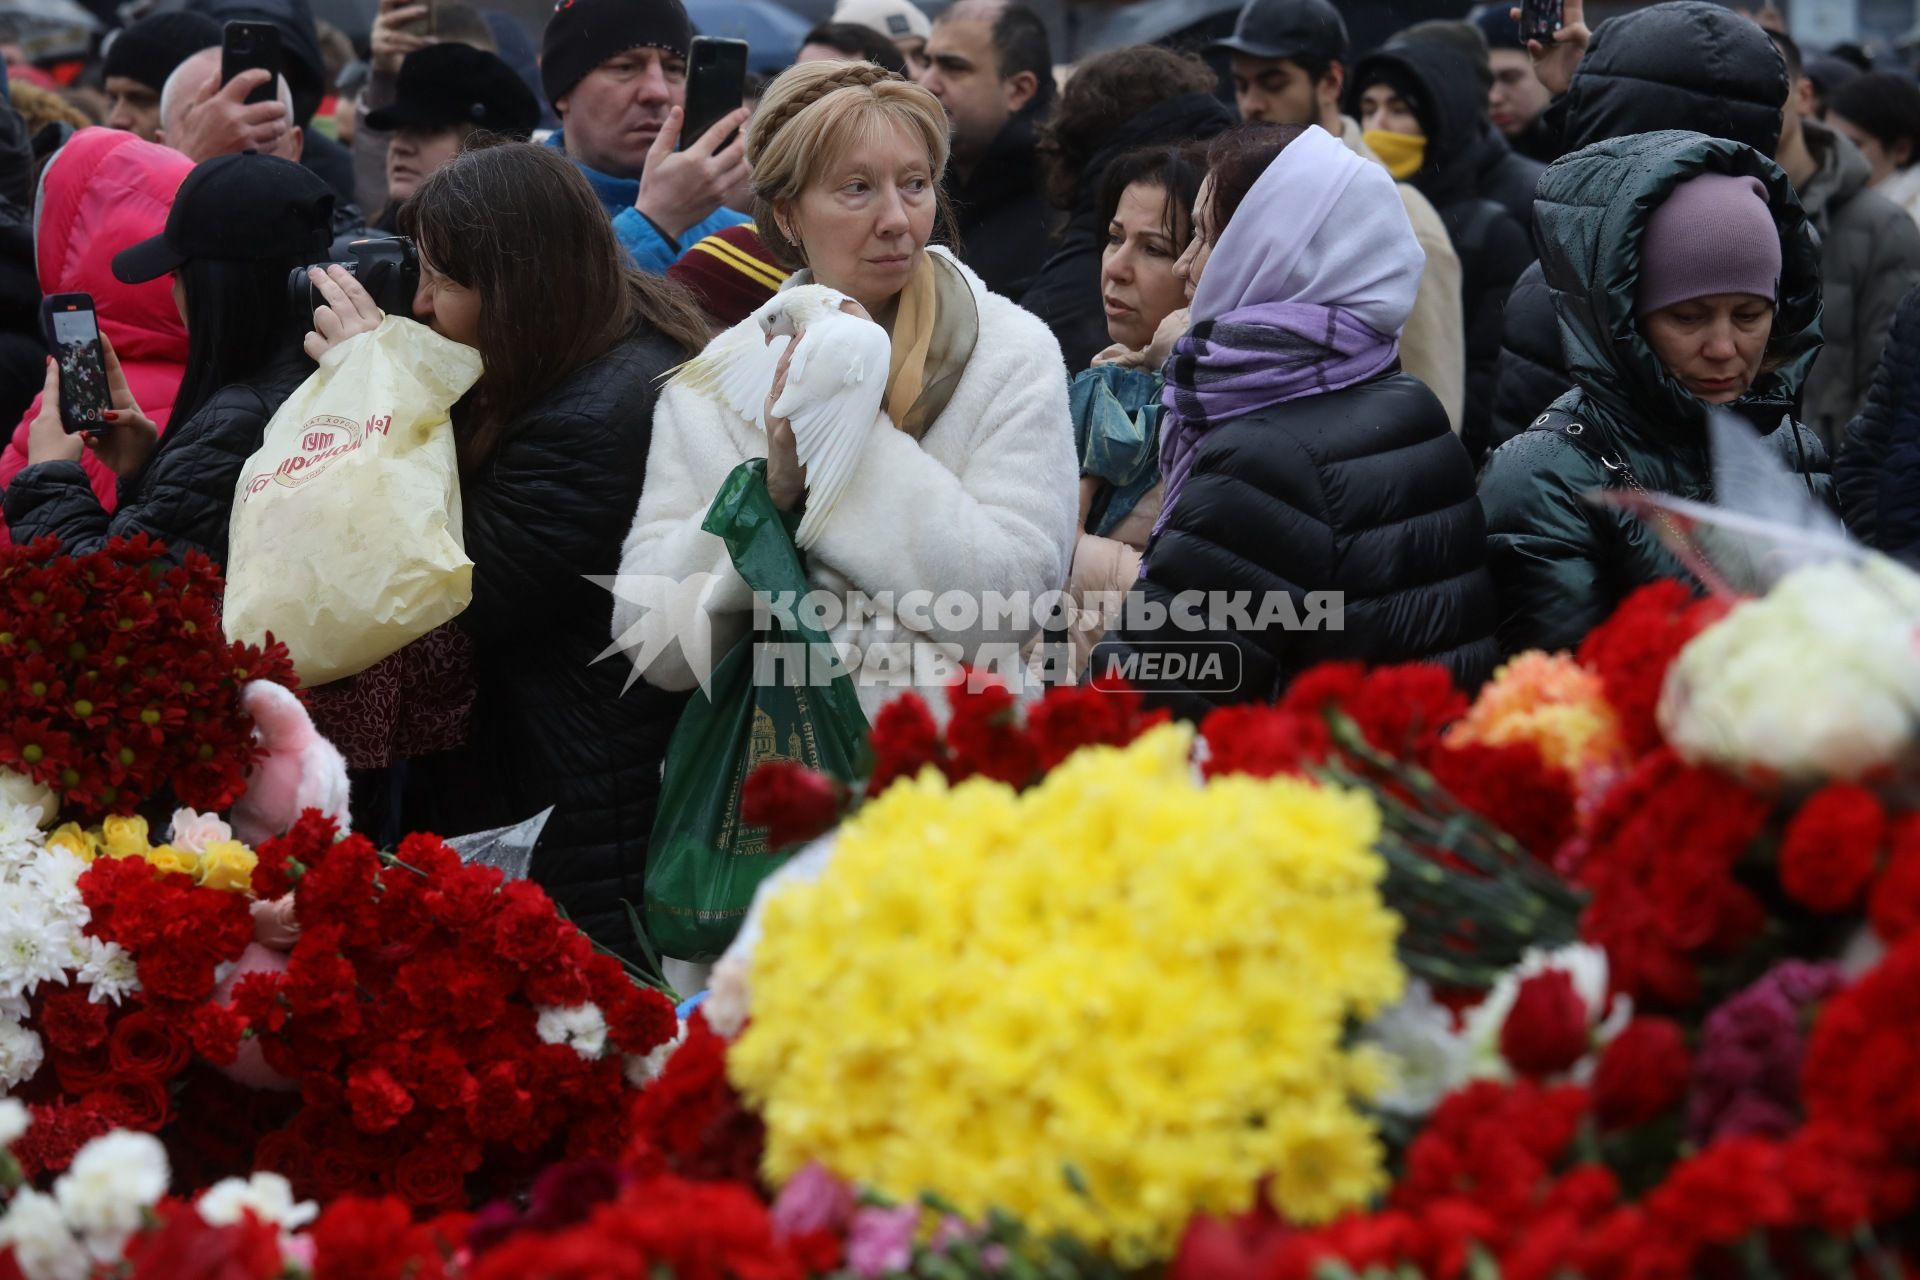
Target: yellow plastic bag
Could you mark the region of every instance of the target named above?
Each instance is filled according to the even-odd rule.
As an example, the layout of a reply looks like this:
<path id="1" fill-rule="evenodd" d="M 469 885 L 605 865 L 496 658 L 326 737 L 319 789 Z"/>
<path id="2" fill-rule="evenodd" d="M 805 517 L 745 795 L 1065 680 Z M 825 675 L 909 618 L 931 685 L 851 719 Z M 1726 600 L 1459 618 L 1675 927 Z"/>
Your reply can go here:
<path id="1" fill-rule="evenodd" d="M 260 449 L 242 471 L 232 510 L 223 625 L 229 640 L 259 643 L 268 632 L 288 645 L 302 683 L 315 686 L 359 672 L 464 611 L 471 599 L 472 564 L 463 551 L 457 465 L 449 410 L 481 375 L 480 354 L 408 319 L 390 315 L 378 328 L 334 347 L 273 417 Z"/>

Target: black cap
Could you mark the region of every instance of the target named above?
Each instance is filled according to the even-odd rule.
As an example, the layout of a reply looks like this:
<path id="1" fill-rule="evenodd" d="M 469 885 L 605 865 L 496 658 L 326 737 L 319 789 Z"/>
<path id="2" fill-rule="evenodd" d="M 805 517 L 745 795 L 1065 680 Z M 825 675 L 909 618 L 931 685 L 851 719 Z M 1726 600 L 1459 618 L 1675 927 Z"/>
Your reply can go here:
<path id="1" fill-rule="evenodd" d="M 121 283 L 136 284 L 156 279 L 195 259 L 246 261 L 298 258 L 314 262 L 324 257 L 330 244 L 334 195 L 324 181 L 299 164 L 249 151 L 215 157 L 196 166 L 179 187 L 162 234 L 133 245 L 115 256 L 112 270 Z"/>
<path id="2" fill-rule="evenodd" d="M 1209 46 L 1209 51 L 1219 50 L 1264 59 L 1290 59 L 1323 62 L 1345 61 L 1348 50 L 1348 35 L 1339 11 L 1327 0 L 1249 0 L 1241 10 L 1232 35 Z"/>
<path id="3" fill-rule="evenodd" d="M 395 100 L 389 105 L 366 115 L 365 125 L 381 132 L 405 127 L 442 128 L 468 124 L 525 140 L 540 122 L 539 104 L 523 80 L 497 55 L 462 44 L 449 42 L 426 46 L 406 56 L 398 73 Z"/>
<path id="4" fill-rule="evenodd" d="M 129 78 L 158 92 L 170 74 L 193 53 L 222 43 L 222 28 L 209 17 L 185 10 L 172 10 L 149 15 L 112 35 L 104 49 L 104 76 Z"/>

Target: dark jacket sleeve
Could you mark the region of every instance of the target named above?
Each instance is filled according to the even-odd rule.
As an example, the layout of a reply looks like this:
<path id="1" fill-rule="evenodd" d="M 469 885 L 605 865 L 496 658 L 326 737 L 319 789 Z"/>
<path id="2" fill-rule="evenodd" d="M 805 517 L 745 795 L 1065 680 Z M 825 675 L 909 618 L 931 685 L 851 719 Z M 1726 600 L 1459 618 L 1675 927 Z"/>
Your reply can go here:
<path id="1" fill-rule="evenodd" d="M 1616 597 L 1606 586 L 1607 568 L 1594 510 L 1582 495 L 1605 484 L 1598 463 L 1557 432 L 1530 431 L 1501 447 L 1488 459 L 1479 490 L 1488 530 L 1488 561 L 1496 592 L 1501 650 L 1508 654 L 1536 647 L 1550 652 L 1574 647 L 1611 612 Z"/>
<path id="2" fill-rule="evenodd" d="M 1463 270 L 1471 270 L 1470 294 L 1462 298 L 1466 319 L 1466 405 L 1462 436 L 1472 456 L 1484 456 L 1492 431 L 1493 405 L 1504 331 L 1503 321 L 1506 305 L 1515 285 L 1534 260 L 1529 236 L 1514 220 L 1490 201 L 1481 201 L 1484 208 L 1474 229 L 1471 267 L 1463 252 Z"/>
<path id="3" fill-rule="evenodd" d="M 1524 431 L 1552 402 L 1573 386 L 1565 368 L 1557 320 L 1540 266 L 1536 262 L 1521 273 L 1509 294 L 1502 319 L 1503 339 L 1496 366 L 1491 415 L 1491 433 L 1485 448 L 1490 452 Z"/>
<path id="4" fill-rule="evenodd" d="M 1920 405 L 1914 405 L 1915 376 L 1920 372 L 1920 286 L 1907 292 L 1896 313 L 1865 405 L 1847 427 L 1833 471 L 1841 514 L 1851 534 L 1869 545 L 1886 551 L 1892 545 L 1883 534 L 1884 525 L 1920 531 L 1920 486 L 1895 484 L 1883 487 L 1883 468 L 1900 437 L 1920 440 Z"/>
<path id="5" fill-rule="evenodd" d="M 580 590 L 583 572 L 618 573 L 618 550 L 637 507 L 650 433 L 622 427 L 613 415 L 559 412 L 534 415 L 517 426 L 478 478 L 464 483 L 462 498 L 465 550 L 474 563 L 472 604 L 461 616 L 463 625 L 483 643 L 506 640 L 546 625 L 557 594 Z M 654 400 L 650 392 L 645 402 L 620 406 L 620 415 L 632 414 L 650 425 Z M 611 563 L 599 564 L 610 548 L 614 549 Z M 610 614 L 612 599 L 601 593 Z"/>
<path id="6" fill-rule="evenodd" d="M 72 555 L 97 550 L 107 539 L 144 533 L 166 545 L 169 558 L 177 560 L 198 549 L 224 568 L 233 498 L 245 462 L 259 449 L 271 411 L 266 401 L 251 387 L 236 386 L 224 389 L 186 423 L 169 431 L 143 472 L 121 486 L 118 507 L 110 516 L 101 508 L 80 465 L 74 462 L 40 463 L 22 471 L 5 493 L 5 511 L 14 541 L 24 543 L 52 533 Z"/>

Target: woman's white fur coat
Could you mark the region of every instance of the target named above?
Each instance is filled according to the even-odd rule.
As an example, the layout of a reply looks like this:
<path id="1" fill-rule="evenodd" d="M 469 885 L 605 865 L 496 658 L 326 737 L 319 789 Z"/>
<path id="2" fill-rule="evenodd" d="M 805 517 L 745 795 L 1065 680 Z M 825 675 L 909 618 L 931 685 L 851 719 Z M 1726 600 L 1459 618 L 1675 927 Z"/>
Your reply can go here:
<path id="1" fill-rule="evenodd" d="M 1025 593 L 1034 600 L 1065 585 L 1075 541 L 1079 480 L 1063 362 L 1056 339 L 1040 319 L 987 289 L 972 272 L 960 266 L 978 309 L 978 341 L 947 406 L 918 441 L 893 428 L 883 411 L 858 469 L 806 560 L 810 585 L 845 601 L 850 591 L 899 599 L 914 591 L 966 593 L 980 604 L 983 592 Z M 651 655 L 639 674 L 659 688 L 691 689 L 698 681 L 677 638 L 695 633 L 696 613 L 705 613 L 714 663 L 751 628 L 753 603 L 720 538 L 699 527 L 725 477 L 744 460 L 766 456 L 765 434 L 721 405 L 675 384 L 658 401 L 644 487 L 619 570 L 626 579 L 614 605 L 613 636 L 632 652 Z M 1027 629 L 974 627 L 917 631 L 883 611 L 857 626 L 844 616 L 828 633 L 843 654 L 872 645 L 939 644 L 946 659 L 976 662 L 984 644 L 1017 648 Z M 927 648 L 914 648 L 913 684 L 943 716 L 941 664 Z M 902 686 L 858 679 L 861 704 L 870 719 Z"/>

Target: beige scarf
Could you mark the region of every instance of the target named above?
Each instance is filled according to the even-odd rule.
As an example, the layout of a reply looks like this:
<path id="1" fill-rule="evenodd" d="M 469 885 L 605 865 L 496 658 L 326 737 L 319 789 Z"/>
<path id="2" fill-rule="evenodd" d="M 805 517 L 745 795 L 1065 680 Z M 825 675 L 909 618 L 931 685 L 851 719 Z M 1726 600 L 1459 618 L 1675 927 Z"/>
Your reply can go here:
<path id="1" fill-rule="evenodd" d="M 939 317 L 938 293 L 932 257 L 923 254 L 918 268 L 901 291 L 891 334 L 892 344 L 885 407 L 895 426 L 918 439 L 927 427 L 922 397 L 926 382 L 926 368 Z"/>

